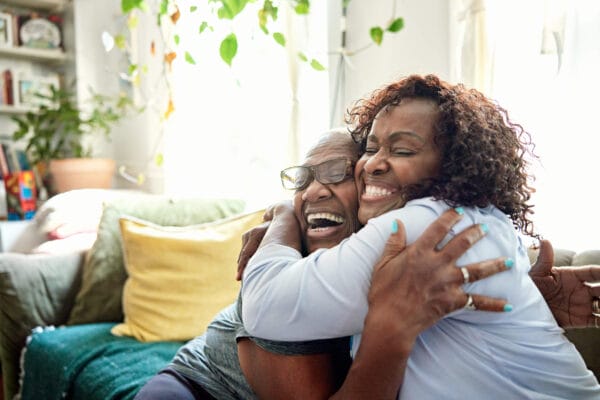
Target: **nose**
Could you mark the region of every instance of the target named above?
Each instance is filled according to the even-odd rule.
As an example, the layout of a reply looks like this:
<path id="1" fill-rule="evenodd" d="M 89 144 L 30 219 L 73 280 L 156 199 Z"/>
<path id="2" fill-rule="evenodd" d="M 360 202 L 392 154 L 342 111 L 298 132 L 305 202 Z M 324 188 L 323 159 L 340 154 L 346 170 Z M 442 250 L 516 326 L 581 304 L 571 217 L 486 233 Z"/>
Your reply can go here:
<path id="1" fill-rule="evenodd" d="M 302 194 L 302 200 L 304 201 L 313 202 L 329 198 L 332 194 L 328 186 L 323 184 L 319 182 L 314 178 L 313 180 L 304 190 Z"/>
<path id="2" fill-rule="evenodd" d="M 378 152 L 371 156 L 369 158 L 364 165 L 363 170 L 369 174 L 373 175 L 377 175 L 385 173 L 389 170 L 388 157 L 383 153 L 383 149 L 380 149 Z"/>

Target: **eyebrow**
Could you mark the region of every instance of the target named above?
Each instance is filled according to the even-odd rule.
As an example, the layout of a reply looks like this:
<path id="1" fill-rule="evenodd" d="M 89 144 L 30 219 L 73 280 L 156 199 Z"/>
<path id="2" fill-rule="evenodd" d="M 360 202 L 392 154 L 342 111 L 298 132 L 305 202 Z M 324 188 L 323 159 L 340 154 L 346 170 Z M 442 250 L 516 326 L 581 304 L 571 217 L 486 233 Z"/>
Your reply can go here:
<path id="1" fill-rule="evenodd" d="M 389 139 L 390 141 L 394 141 L 403 136 L 408 136 L 412 138 L 416 139 L 423 143 L 427 142 L 421 137 L 421 136 L 416 133 L 409 131 L 398 131 L 394 132 L 389 135 Z M 378 138 L 374 135 L 373 134 L 369 134 L 366 141 L 370 141 L 378 143 L 379 142 Z"/>

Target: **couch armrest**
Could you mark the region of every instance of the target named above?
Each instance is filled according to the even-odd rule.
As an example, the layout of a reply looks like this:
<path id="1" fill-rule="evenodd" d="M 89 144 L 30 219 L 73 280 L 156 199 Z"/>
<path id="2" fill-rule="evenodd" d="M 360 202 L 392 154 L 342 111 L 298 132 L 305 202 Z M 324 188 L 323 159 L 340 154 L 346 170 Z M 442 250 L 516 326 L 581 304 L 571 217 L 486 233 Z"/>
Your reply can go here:
<path id="1" fill-rule="evenodd" d="M 4 384 L 4 399 L 10 399 L 18 390 L 19 360 L 21 351 L 32 328 L 37 326 L 60 325 L 66 321 L 81 283 L 81 271 L 85 253 L 78 252 L 58 255 L 36 254 L 29 255 L 13 253 L 0 253 L 0 361 Z"/>

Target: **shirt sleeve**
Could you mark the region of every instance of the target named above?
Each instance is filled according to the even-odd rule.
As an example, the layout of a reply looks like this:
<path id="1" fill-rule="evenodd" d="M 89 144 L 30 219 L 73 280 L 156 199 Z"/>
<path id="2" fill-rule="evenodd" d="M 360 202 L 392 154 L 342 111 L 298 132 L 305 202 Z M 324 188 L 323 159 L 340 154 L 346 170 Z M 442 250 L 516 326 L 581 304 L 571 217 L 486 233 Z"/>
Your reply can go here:
<path id="1" fill-rule="evenodd" d="M 398 219 L 405 223 L 409 244 L 436 218 L 438 213 L 430 207 L 415 205 L 390 212 L 373 219 L 360 231 L 333 248 L 319 250 L 304 258 L 296 251 L 287 247 L 273 244 L 262 247 L 250 261 L 244 273 L 242 289 L 244 326 L 251 335 L 267 339 L 289 341 L 322 339 L 353 335 L 361 331 L 368 308 L 367 297 L 371 279 L 372 269 L 381 256 L 386 242 L 391 232 L 392 220 Z"/>

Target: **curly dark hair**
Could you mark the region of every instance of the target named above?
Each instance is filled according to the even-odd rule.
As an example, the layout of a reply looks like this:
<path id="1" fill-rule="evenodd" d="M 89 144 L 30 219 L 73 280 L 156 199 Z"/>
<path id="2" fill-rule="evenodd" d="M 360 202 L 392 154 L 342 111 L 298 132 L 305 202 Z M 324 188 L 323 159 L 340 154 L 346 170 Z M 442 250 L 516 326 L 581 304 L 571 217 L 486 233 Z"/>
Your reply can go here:
<path id="1" fill-rule="evenodd" d="M 372 93 L 370 97 L 359 100 L 347 113 L 346 122 L 351 126 L 350 131 L 355 141 L 359 142 L 364 151 L 367 136 L 378 113 L 385 107 L 398 105 L 404 98 L 418 98 L 431 100 L 438 105 L 439 113 L 434 140 L 441 153 L 439 175 L 404 189 L 407 200 L 428 196 L 445 201 L 454 207 L 459 205 L 481 207 L 493 205 L 509 216 L 516 228 L 534 237 L 533 222 L 529 219 L 533 206 L 528 203 L 534 190 L 528 183 L 534 178 L 527 173 L 527 156 L 537 158 L 533 152 L 534 147 L 529 134 L 520 125 L 510 121 L 507 111 L 475 89 L 468 89 L 462 84 L 454 85 L 443 81 L 433 75 L 412 75 L 394 82 Z"/>

